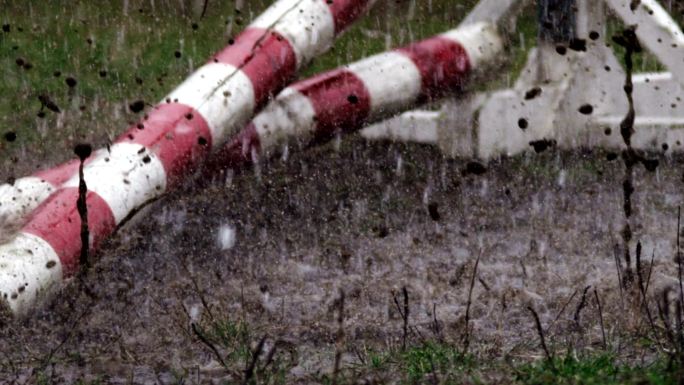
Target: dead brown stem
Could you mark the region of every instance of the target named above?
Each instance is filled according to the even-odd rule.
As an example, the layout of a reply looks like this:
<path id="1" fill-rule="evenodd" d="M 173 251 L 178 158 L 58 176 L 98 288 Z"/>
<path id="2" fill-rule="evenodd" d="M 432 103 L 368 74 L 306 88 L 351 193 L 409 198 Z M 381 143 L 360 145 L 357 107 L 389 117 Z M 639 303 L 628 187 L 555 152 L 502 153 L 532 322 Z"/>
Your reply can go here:
<path id="1" fill-rule="evenodd" d="M 574 321 L 578 329 L 581 328 L 580 321 L 581 312 L 584 308 L 586 305 L 586 296 L 588 291 L 591 287 L 592 286 L 587 286 L 583 291 L 582 295 L 575 312 L 574 317 Z"/>
<path id="2" fill-rule="evenodd" d="M 344 291 L 340 290 L 340 296 L 338 302 L 338 315 L 337 319 L 338 325 L 338 329 L 336 335 L 336 340 L 335 342 L 336 348 L 333 372 L 332 377 L 332 384 L 337 385 L 341 359 L 343 347 L 344 335 L 344 309 L 345 295 Z"/>
<path id="3" fill-rule="evenodd" d="M 564 312 L 567 307 L 572 301 L 579 291 L 576 289 L 566 302 L 565 302 L 556 316 L 553 320 L 547 327 L 545 330 L 545 333 L 549 333 L 550 330 Z"/>
<path id="4" fill-rule="evenodd" d="M 555 366 L 553 362 L 553 358 L 546 344 L 543 330 L 538 314 L 531 305 L 526 307 L 533 316 L 535 324 L 536 329 L 540 339 L 540 343 L 549 364 L 555 372 Z"/>
<path id="5" fill-rule="evenodd" d="M 616 270 L 618 278 L 618 284 L 621 302 L 621 308 L 624 309 L 624 304 L 623 283 L 621 270 L 622 270 L 619 254 L 619 245 L 615 243 L 614 248 L 614 258 L 616 265 Z"/>
<path id="6" fill-rule="evenodd" d="M 471 278 L 469 287 L 467 303 L 465 317 L 465 327 L 463 339 L 464 349 L 464 354 L 467 354 L 469 346 L 469 331 L 470 309 L 472 301 L 472 294 L 479 264 L 481 252 L 476 259 Z"/>
<path id="7" fill-rule="evenodd" d="M 192 322 L 191 325 L 193 332 L 201 342 L 211 350 L 214 354 L 216 358 L 221 364 L 224 368 L 228 368 L 220 353 L 216 347 L 204 334 L 196 324 L 196 323 Z"/>
<path id="8" fill-rule="evenodd" d="M 604 324 L 603 318 L 602 305 L 597 292 L 596 288 L 594 288 L 594 294 L 597 305 L 599 312 L 599 319 L 601 328 L 603 349 L 606 350 L 607 348 L 606 338 Z"/>
<path id="9" fill-rule="evenodd" d="M 243 385 L 246 385 L 250 383 L 250 381 L 254 374 L 254 370 L 256 367 L 259 358 L 262 352 L 267 336 L 264 335 L 260 340 L 252 354 L 251 360 L 249 364 L 245 370 L 245 374 L 243 382 Z"/>
<path id="10" fill-rule="evenodd" d="M 409 329 L 408 325 L 409 309 L 409 303 L 408 292 L 405 286 L 402 289 L 402 293 L 404 298 L 404 302 L 403 309 L 400 305 L 395 293 L 393 291 L 393 300 L 401 317 L 402 317 L 403 323 L 402 351 L 406 349 L 406 345 Z"/>

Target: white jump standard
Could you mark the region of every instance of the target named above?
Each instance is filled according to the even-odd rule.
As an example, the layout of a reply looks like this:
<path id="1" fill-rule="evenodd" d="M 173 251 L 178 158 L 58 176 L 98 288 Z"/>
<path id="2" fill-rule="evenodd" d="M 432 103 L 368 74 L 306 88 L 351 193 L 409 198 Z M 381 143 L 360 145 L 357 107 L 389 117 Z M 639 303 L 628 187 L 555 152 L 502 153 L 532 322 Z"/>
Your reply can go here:
<path id="1" fill-rule="evenodd" d="M 621 63 L 607 44 L 612 43 L 607 33 L 607 12 L 611 12 L 627 26 L 636 25 L 635 32 L 642 46 L 667 67 L 668 72 L 634 74 L 633 79 L 636 116 L 632 147 L 639 150 L 677 152 L 684 151 L 684 69 L 684 35 L 677 24 L 657 1 L 603 0 L 539 0 L 540 29 L 545 32 L 540 37 L 538 46 L 532 49 L 520 76 L 511 88 L 446 102 L 440 111 L 411 111 L 365 129 L 362 134 L 369 139 L 385 138 L 434 143 L 448 156 L 475 157 L 485 160 L 532 150 L 531 143 L 543 140 L 563 148 L 596 147 L 619 149 L 625 147 L 618 128 L 628 109 L 623 89 L 625 75 Z M 545 13 L 550 2 L 570 12 L 573 17 L 557 17 Z M 488 10 L 495 12 L 506 2 L 480 1 L 479 7 L 482 15 Z M 415 127 L 428 128 L 417 138 Z M 566 36 L 554 35 L 554 30 L 566 30 Z M 554 20 L 568 21 L 562 29 Z"/>

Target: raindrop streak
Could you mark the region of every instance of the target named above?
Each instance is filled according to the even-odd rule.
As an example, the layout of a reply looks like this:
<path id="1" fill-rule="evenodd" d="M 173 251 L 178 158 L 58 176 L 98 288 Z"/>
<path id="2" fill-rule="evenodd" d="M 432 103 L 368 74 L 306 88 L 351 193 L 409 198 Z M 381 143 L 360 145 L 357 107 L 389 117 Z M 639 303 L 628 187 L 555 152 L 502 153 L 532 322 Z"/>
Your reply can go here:
<path id="1" fill-rule="evenodd" d="M 555 140 L 541 139 L 542 140 L 533 141 L 529 142 L 529 145 L 533 147 L 535 152 L 540 153 L 545 151 L 550 147 L 551 147 L 555 146 L 556 142 Z"/>
<path id="2" fill-rule="evenodd" d="M 47 95 L 43 94 L 44 95 L 39 95 L 38 98 L 41 103 L 41 109 L 46 108 L 56 113 L 61 113 L 60 109 L 54 101 Z"/>
<path id="3" fill-rule="evenodd" d="M 79 157 L 80 161 L 79 170 L 79 191 L 77 203 L 77 208 L 81 221 L 81 230 L 80 234 L 81 238 L 81 250 L 79 263 L 83 268 L 85 272 L 89 267 L 89 258 L 88 254 L 89 250 L 89 229 L 88 225 L 87 194 L 87 186 L 84 177 L 84 173 L 83 169 L 85 160 L 92 154 L 92 147 L 88 144 L 77 144 L 74 149 L 75 154 Z"/>
<path id="4" fill-rule="evenodd" d="M 219 229 L 217 236 L 218 247 L 222 250 L 226 250 L 231 249 L 235 245 L 236 241 L 236 231 L 232 226 L 228 225 L 222 225 Z"/>
<path id="5" fill-rule="evenodd" d="M 535 98 L 542 94 L 542 89 L 539 87 L 534 87 L 526 92 L 525 96 L 525 100 L 530 100 Z"/>
<path id="6" fill-rule="evenodd" d="M 471 174 L 476 175 L 482 175 L 487 172 L 487 168 L 481 163 L 475 161 L 471 161 L 466 164 L 466 168 L 463 170 L 462 174 L 465 175 Z"/>
<path id="7" fill-rule="evenodd" d="M 586 52 L 587 49 L 586 44 L 586 40 L 582 39 L 572 39 L 569 44 L 569 48 L 572 50 L 579 52 Z"/>
<path id="8" fill-rule="evenodd" d="M 129 105 L 129 109 L 134 113 L 138 113 L 142 111 L 145 107 L 145 102 L 142 100 L 139 100 L 135 101 Z"/>
<path id="9" fill-rule="evenodd" d="M 438 207 L 438 203 L 434 202 L 432 202 L 428 204 L 428 211 L 430 216 L 432 220 L 437 221 L 439 221 L 441 217 L 439 213 Z"/>
<path id="10" fill-rule="evenodd" d="M 589 115 L 592 114 L 593 110 L 593 108 L 591 104 L 584 104 L 577 110 L 581 113 L 585 115 Z"/>
<path id="11" fill-rule="evenodd" d="M 15 132 L 11 131 L 4 133 L 4 137 L 7 142 L 13 142 L 16 140 L 17 136 Z"/>
<path id="12" fill-rule="evenodd" d="M 627 148 L 622 151 L 622 156 L 625 166 L 625 176 L 623 182 L 623 208 L 625 219 L 624 226 L 621 235 L 623 242 L 623 252 L 626 265 L 624 282 L 627 286 L 633 279 L 633 275 L 631 265 L 631 258 L 629 246 L 632 236 L 632 228 L 631 224 L 632 218 L 632 195 L 634 192 L 633 174 L 634 165 L 640 162 L 644 165 L 647 170 L 654 171 L 658 164 L 658 160 L 648 160 L 632 148 L 631 143 L 631 138 L 634 133 L 635 111 L 633 96 L 633 83 L 632 79 L 633 67 L 633 53 L 640 53 L 642 49 L 636 36 L 634 25 L 623 30 L 621 34 L 613 36 L 612 41 L 625 48 L 624 58 L 626 75 L 625 79 L 624 90 L 627 97 L 629 108 L 627 114 L 620 124 L 620 133 Z"/>
<path id="13" fill-rule="evenodd" d="M 71 77 L 67 77 L 65 80 L 65 82 L 69 88 L 72 88 L 76 86 L 77 85 L 77 81 L 75 78 Z"/>

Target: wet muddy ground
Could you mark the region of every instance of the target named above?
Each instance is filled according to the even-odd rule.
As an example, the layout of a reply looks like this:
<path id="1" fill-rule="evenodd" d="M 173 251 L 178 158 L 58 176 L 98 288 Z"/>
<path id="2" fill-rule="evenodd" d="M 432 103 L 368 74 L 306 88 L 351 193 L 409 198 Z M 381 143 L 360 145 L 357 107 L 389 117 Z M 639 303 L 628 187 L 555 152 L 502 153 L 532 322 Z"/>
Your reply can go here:
<path id="1" fill-rule="evenodd" d="M 109 383 L 201 383 L 216 381 L 240 382 L 250 361 L 250 352 L 264 336 L 264 353 L 276 346 L 272 367 L 286 383 L 321 383 L 333 369 L 336 345 L 341 352 L 341 370 L 350 379 L 376 378 L 380 383 L 401 380 L 392 373 L 367 374 L 367 352 L 392 349 L 403 345 L 403 287 L 409 296 L 408 344 L 437 340 L 461 345 L 470 280 L 476 259 L 480 257 L 470 311 L 470 352 L 497 362 L 529 361 L 543 356 L 527 305 L 537 309 L 551 349 L 599 349 L 602 339 L 596 303 L 590 300 L 576 313 L 583 289 L 591 284 L 602 301 L 606 336 L 612 348 L 637 358 L 651 353 L 651 348 L 629 343 L 630 333 L 643 327 L 643 318 L 629 300 L 621 299 L 614 254 L 622 223 L 622 162 L 603 152 L 562 153 L 552 149 L 481 165 L 463 160 L 446 160 L 431 146 L 373 143 L 354 138 L 274 161 L 200 189 L 188 187 L 153 204 L 134 222 L 122 229 L 98 253 L 94 269 L 69 283 L 39 314 L 0 329 L 0 377 L 6 382 L 73 382 L 79 379 Z M 682 159 L 663 157 L 657 171 L 635 170 L 636 239 L 643 242 L 645 266 L 654 258 L 649 293 L 676 283 L 677 207 L 682 203 Z M 344 293 L 344 339 L 337 339 L 340 290 Z M 504 381 L 507 372 L 494 370 L 481 376 L 494 382 Z"/>

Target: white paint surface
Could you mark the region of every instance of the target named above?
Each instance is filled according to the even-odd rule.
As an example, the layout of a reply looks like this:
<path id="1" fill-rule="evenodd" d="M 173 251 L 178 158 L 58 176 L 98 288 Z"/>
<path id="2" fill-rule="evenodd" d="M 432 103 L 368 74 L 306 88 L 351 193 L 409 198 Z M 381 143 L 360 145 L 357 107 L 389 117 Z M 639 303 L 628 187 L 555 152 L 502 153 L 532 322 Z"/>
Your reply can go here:
<path id="1" fill-rule="evenodd" d="M 267 106 L 262 113 L 256 116 L 253 121 L 260 139 L 261 150 L 264 154 L 268 154 L 271 150 L 279 146 L 287 143 L 290 138 L 298 138 L 304 140 L 310 138 L 315 126 L 314 118 L 315 116 L 315 110 L 309 99 L 296 90 L 288 87 L 279 94 L 276 99 Z"/>
<path id="2" fill-rule="evenodd" d="M 26 216 L 48 197 L 54 191 L 56 187 L 45 181 L 36 177 L 29 176 L 22 178 L 16 180 L 13 185 L 6 184 L 0 185 L 0 231 L 13 227 L 20 226 L 24 220 Z"/>
<path id="3" fill-rule="evenodd" d="M 349 65 L 348 69 L 361 79 L 370 95 L 371 103 L 371 118 L 396 112 L 411 105 L 420 94 L 422 81 L 420 72 L 412 60 L 405 55 L 397 52 L 386 52 Z"/>
<path id="4" fill-rule="evenodd" d="M 503 48 L 503 42 L 494 24 L 481 22 L 464 26 L 444 33 L 442 37 L 458 42 L 464 47 L 468 54 L 472 68 L 476 68 L 484 63 L 490 61 L 500 54 Z"/>
<path id="5" fill-rule="evenodd" d="M 293 46 L 297 59 L 298 68 L 309 61 L 327 50 L 333 42 L 335 30 L 334 21 L 330 9 L 325 0 L 281 0 L 270 7 L 260 16 L 252 22 L 251 27 L 272 29 L 285 37 Z"/>
<path id="6" fill-rule="evenodd" d="M 139 208 L 148 201 L 163 194 L 166 189 L 166 176 L 163 165 L 157 156 L 140 144 L 128 143 L 117 143 L 110 147 L 111 151 L 98 152 L 95 158 L 84 167 L 84 177 L 88 190 L 97 193 L 109 206 L 118 225 L 124 218 L 134 210 Z M 79 183 L 79 177 L 76 175 L 64 184 L 65 187 L 77 187 Z M 142 161 L 147 155 L 150 159 L 149 164 Z"/>
<path id="7" fill-rule="evenodd" d="M 167 98 L 192 107 L 200 113 L 207 122 L 212 134 L 212 143 L 213 147 L 219 146 L 229 137 L 243 127 L 252 116 L 255 105 L 254 98 L 254 89 L 250 80 L 245 73 L 230 64 L 220 63 L 210 63 L 200 68 L 175 89 Z"/>
<path id="8" fill-rule="evenodd" d="M 364 128 L 360 134 L 365 138 L 371 140 L 388 140 L 406 142 L 412 142 L 430 144 L 436 144 L 438 140 L 438 126 L 442 118 L 442 113 L 438 111 L 413 110 L 401 114 Z"/>
<path id="9" fill-rule="evenodd" d="M 0 245 L 0 303 L 6 304 L 15 315 L 24 315 L 38 302 L 45 299 L 49 294 L 57 288 L 62 281 L 62 266 L 58 256 L 50 245 L 40 237 L 20 232 L 12 241 L 6 244 Z"/>

